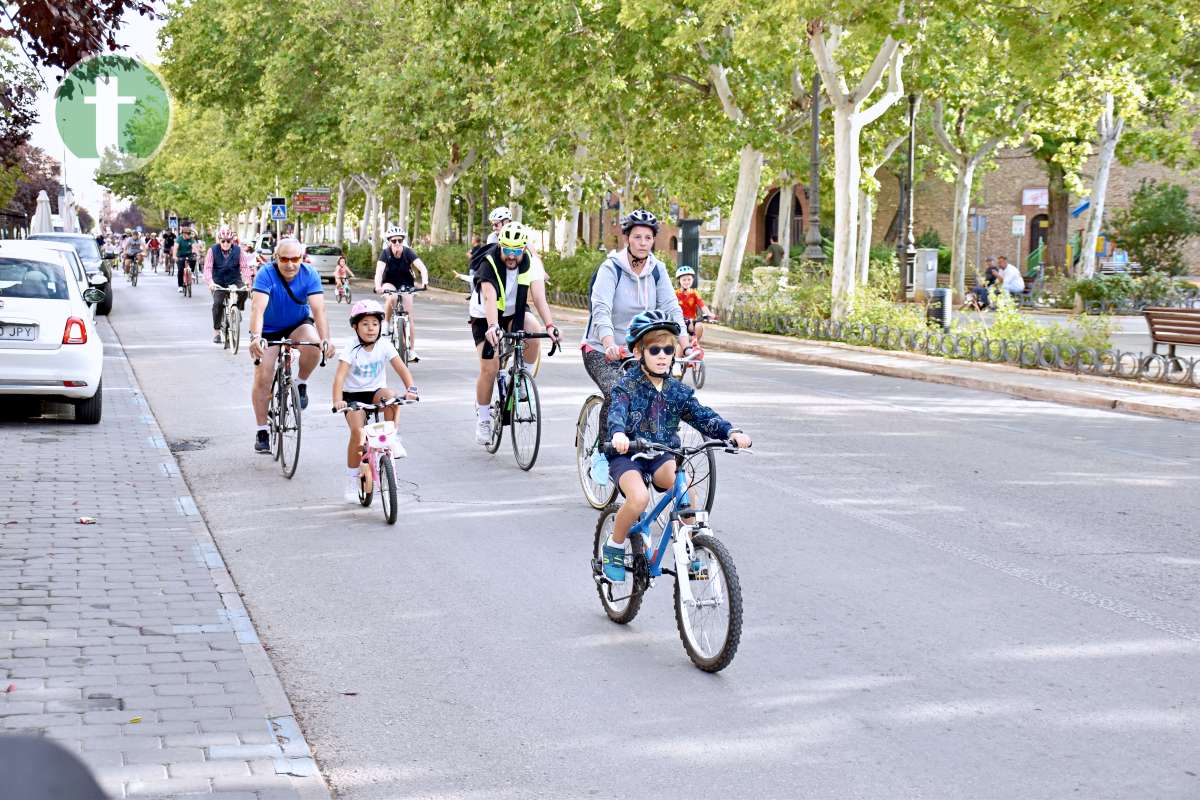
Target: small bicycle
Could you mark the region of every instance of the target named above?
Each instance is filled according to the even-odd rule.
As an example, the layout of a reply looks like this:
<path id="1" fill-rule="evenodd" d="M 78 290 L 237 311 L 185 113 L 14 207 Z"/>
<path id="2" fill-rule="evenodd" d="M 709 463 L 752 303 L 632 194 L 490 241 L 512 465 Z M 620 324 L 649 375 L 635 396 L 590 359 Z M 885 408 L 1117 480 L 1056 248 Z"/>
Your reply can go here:
<path id="1" fill-rule="evenodd" d="M 235 356 L 239 350 L 241 323 L 241 311 L 237 305 L 238 293 L 250 291 L 249 287 L 233 285 L 225 287 L 214 285 L 214 290 L 225 291 L 226 295 L 223 306 L 223 313 L 221 327 L 221 333 L 224 349 L 230 349 Z"/>
<path id="2" fill-rule="evenodd" d="M 390 323 L 390 339 L 405 365 L 412 363 L 410 343 L 410 322 L 408 313 L 404 308 L 401 298 L 397 297 L 392 313 L 392 319 Z M 383 294 L 405 295 L 425 291 L 426 287 L 407 287 L 397 290 L 384 290 Z"/>
<path id="3" fill-rule="evenodd" d="M 619 624 L 628 624 L 638 615 L 645 592 L 665 573 L 675 578 L 674 602 L 678 633 L 689 658 L 699 669 L 714 673 L 730 665 L 739 645 L 743 619 L 742 595 L 739 579 L 729 551 L 708 526 L 708 512 L 690 508 L 687 489 L 688 479 L 684 470 L 677 470 L 674 486 L 660 496 L 650 480 L 651 504 L 631 530 L 625 542 L 625 581 L 613 582 L 603 572 L 603 548 L 614 527 L 618 507 L 612 504 L 601 514 L 596 527 L 591 567 L 602 606 L 609 619 Z M 722 449 L 730 453 L 742 452 L 728 440 L 705 440 L 699 446 L 674 448 L 636 439 L 626 453 L 635 457 L 668 453 L 685 460 L 697 454 Z M 655 546 L 652 530 L 661 524 L 663 532 Z M 668 549 L 671 554 L 670 566 L 664 566 Z M 610 446 L 606 446 L 607 455 L 615 455 Z"/>
<path id="4" fill-rule="evenodd" d="M 531 333 L 521 330 L 514 332 L 505 332 L 498 347 L 498 371 L 492 405 L 492 437 L 485 449 L 490 453 L 498 452 L 503 436 L 504 425 L 509 425 L 515 459 L 522 470 L 528 471 L 534 466 L 540 447 L 542 421 L 539 396 L 535 380 L 524 358 L 525 340 L 553 338 L 549 333 Z M 553 356 L 559 348 L 559 342 L 554 341 L 548 355 Z"/>
<path id="5" fill-rule="evenodd" d="M 396 424 L 392 421 L 379 419 L 381 413 L 387 406 L 408 404 L 418 402 L 401 397 L 387 398 L 378 404 L 351 403 L 339 412 L 362 411 L 372 415 L 372 421 L 363 427 L 366 440 L 363 450 L 362 472 L 360 476 L 359 501 L 362 506 L 370 507 L 377 486 L 386 523 L 390 525 L 395 524 L 398 515 L 397 504 L 397 484 L 392 446 L 392 440 L 396 435 Z"/>
<path id="6" fill-rule="evenodd" d="M 695 325 L 697 321 L 703 323 L 713 322 L 717 318 L 702 312 L 699 320 L 687 320 L 687 331 L 692 337 L 692 345 L 689 352 L 677 359 L 675 363 L 678 368 L 678 378 L 682 381 L 690 370 L 693 383 L 696 389 L 703 388 L 706 378 L 706 370 L 704 362 L 704 352 L 695 337 Z"/>
<path id="7" fill-rule="evenodd" d="M 181 276 L 183 291 L 183 296 L 189 298 L 192 296 L 192 288 L 196 278 L 195 273 L 195 260 L 194 256 L 185 256 L 179 266 L 181 272 Z"/>
<path id="8" fill-rule="evenodd" d="M 335 286 L 335 299 L 337 303 L 344 303 L 348 304 L 352 303 L 352 292 L 349 280 L 348 279 Z"/>
<path id="9" fill-rule="evenodd" d="M 326 362 L 325 352 L 320 343 L 283 339 L 268 344 L 282 348 L 276 360 L 267 414 L 272 456 L 281 463 L 281 468 L 285 478 L 291 479 L 296 472 L 301 440 L 301 409 L 298 389 L 292 375 L 292 349 L 305 346 L 321 348 L 320 366 L 324 367 Z M 262 359 L 255 359 L 253 364 L 258 365 Z"/>

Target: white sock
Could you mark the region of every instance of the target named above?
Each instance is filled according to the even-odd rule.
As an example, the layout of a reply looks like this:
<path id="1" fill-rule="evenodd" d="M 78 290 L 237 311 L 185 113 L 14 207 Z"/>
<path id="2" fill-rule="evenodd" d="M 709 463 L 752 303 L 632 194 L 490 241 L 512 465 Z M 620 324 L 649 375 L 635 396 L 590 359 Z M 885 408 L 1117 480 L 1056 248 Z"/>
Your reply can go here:
<path id="1" fill-rule="evenodd" d="M 479 405 L 477 408 L 478 417 L 480 421 L 490 421 L 491 415 L 491 407 L 489 403 L 488 405 Z"/>
<path id="2" fill-rule="evenodd" d="M 306 379 L 298 378 L 296 382 L 298 387 L 299 386 L 306 386 L 307 382 L 307 380 Z"/>
<path id="3" fill-rule="evenodd" d="M 260 425 L 256 427 L 256 431 L 261 431 L 265 432 L 269 430 L 269 429 L 268 425 L 263 424 L 265 425 Z"/>
<path id="4" fill-rule="evenodd" d="M 617 548 L 624 548 L 624 542 L 620 543 L 615 542 L 613 534 L 610 534 L 605 545 Z"/>
<path id="5" fill-rule="evenodd" d="M 347 467 L 346 472 L 346 476 L 353 478 L 359 476 L 360 472 L 358 467 Z"/>

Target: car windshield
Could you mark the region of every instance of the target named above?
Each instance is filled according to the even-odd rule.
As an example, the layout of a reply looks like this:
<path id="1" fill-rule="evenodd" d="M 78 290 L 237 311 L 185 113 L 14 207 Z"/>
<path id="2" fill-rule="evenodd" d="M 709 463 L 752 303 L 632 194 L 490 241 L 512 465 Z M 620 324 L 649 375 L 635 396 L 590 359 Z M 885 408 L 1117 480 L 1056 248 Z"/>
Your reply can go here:
<path id="1" fill-rule="evenodd" d="M 43 240 L 60 242 L 71 245 L 82 259 L 90 259 L 99 260 L 101 255 L 95 240 L 89 237 L 67 236 L 58 236 L 47 234 L 36 234 L 30 237 L 33 240 Z"/>
<path id="2" fill-rule="evenodd" d="M 307 255 L 314 256 L 339 256 L 342 254 L 341 249 L 335 246 L 309 245 L 306 250 Z"/>
<path id="3" fill-rule="evenodd" d="M 68 300 L 67 286 L 63 269 L 60 265 L 17 258 L 0 258 L 0 298 L 57 299 L 55 300 Z"/>

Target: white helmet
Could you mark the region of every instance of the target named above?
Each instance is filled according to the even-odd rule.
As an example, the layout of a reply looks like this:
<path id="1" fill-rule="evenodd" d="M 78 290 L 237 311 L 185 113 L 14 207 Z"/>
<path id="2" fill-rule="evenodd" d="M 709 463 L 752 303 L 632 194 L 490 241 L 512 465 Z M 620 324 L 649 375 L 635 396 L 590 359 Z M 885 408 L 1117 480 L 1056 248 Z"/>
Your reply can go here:
<path id="1" fill-rule="evenodd" d="M 507 206 L 499 206 L 492 210 L 489 216 L 489 222 L 493 224 L 500 222 L 507 222 L 512 220 L 512 214 Z"/>
<path id="2" fill-rule="evenodd" d="M 405 230 L 396 225 L 391 225 L 386 230 L 384 237 L 384 241 L 398 237 L 404 239 L 408 238 Z"/>
<path id="3" fill-rule="evenodd" d="M 234 234 L 231 228 L 227 226 L 222 226 L 217 233 L 217 239 L 234 239 Z"/>

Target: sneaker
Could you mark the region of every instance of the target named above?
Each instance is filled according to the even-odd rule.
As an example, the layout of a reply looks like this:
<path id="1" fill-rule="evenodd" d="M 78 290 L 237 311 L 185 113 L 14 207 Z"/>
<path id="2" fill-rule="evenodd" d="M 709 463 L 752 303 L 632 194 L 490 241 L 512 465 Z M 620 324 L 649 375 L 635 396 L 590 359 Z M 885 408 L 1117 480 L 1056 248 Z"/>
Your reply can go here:
<path id="1" fill-rule="evenodd" d="M 308 401 L 307 388 L 306 384 L 299 384 L 297 385 L 301 411 L 302 410 L 306 409 L 308 405 Z"/>
<path id="2" fill-rule="evenodd" d="M 222 338 L 219 334 L 215 334 L 212 339 L 213 344 L 218 344 L 222 343 Z"/>
<path id="3" fill-rule="evenodd" d="M 354 476 L 347 476 L 345 479 L 346 482 L 343 494 L 343 499 L 349 503 L 359 503 L 360 480 L 360 476 L 356 475 Z"/>
<path id="4" fill-rule="evenodd" d="M 591 455 L 590 475 L 593 482 L 600 486 L 608 486 L 611 479 L 608 459 L 602 451 L 598 449 Z"/>
<path id="5" fill-rule="evenodd" d="M 625 582 L 625 550 L 623 546 L 617 546 L 607 543 L 602 548 L 603 571 L 606 578 L 615 583 Z"/>
<path id="6" fill-rule="evenodd" d="M 270 444 L 268 431 L 260 430 L 256 432 L 256 439 L 254 448 L 256 453 L 270 453 Z"/>
<path id="7" fill-rule="evenodd" d="M 392 445 L 392 450 L 393 460 L 399 460 L 407 457 L 407 452 L 403 445 L 399 436 L 398 435 Z"/>
<path id="8" fill-rule="evenodd" d="M 412 362 L 420 362 L 420 357 L 415 349 L 409 350 L 409 360 Z"/>
<path id="9" fill-rule="evenodd" d="M 181 286 L 177 287 L 177 293 L 183 294 L 183 288 L 184 287 Z"/>
<path id="10" fill-rule="evenodd" d="M 490 419 L 481 419 L 477 421 L 476 434 L 476 442 L 480 445 L 488 445 L 492 437 L 492 424 Z"/>

